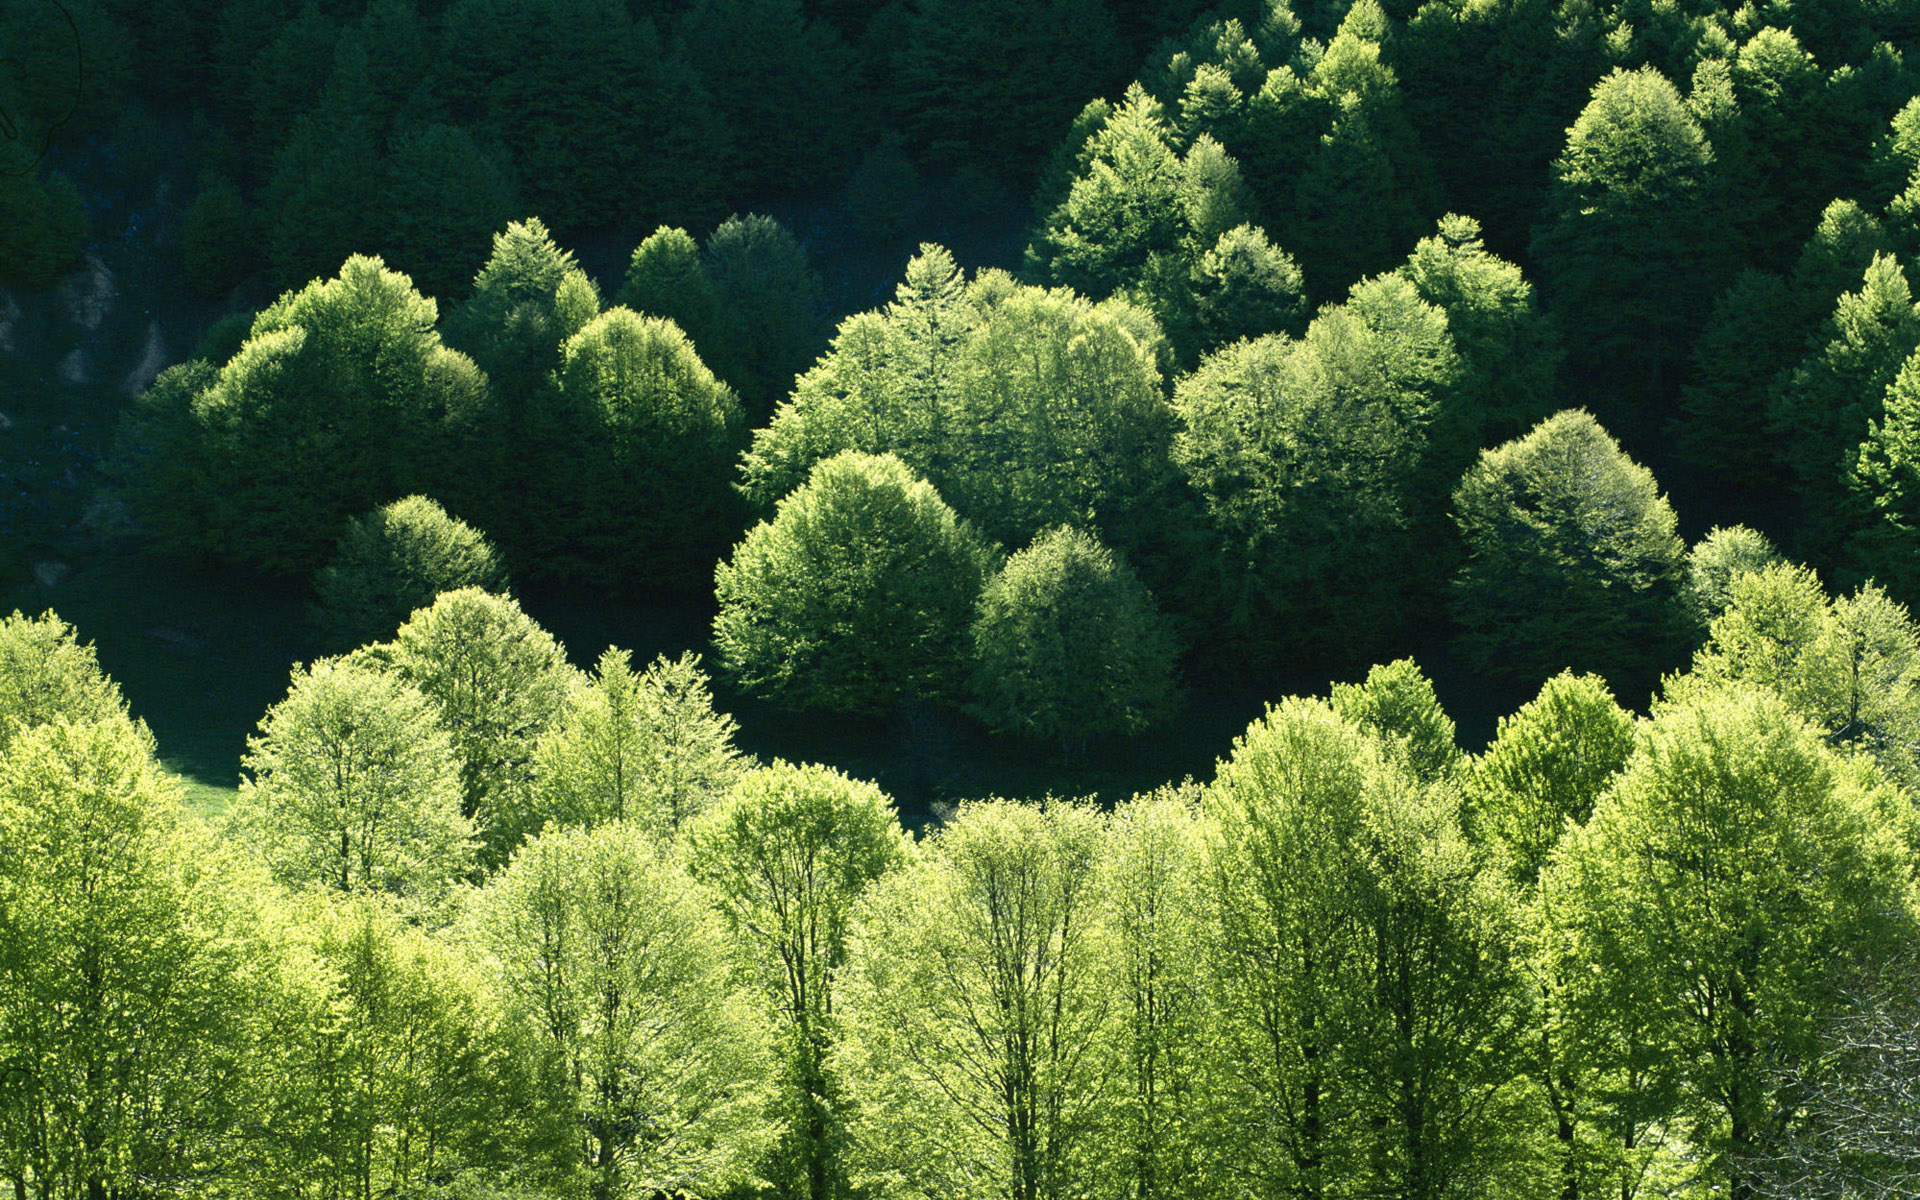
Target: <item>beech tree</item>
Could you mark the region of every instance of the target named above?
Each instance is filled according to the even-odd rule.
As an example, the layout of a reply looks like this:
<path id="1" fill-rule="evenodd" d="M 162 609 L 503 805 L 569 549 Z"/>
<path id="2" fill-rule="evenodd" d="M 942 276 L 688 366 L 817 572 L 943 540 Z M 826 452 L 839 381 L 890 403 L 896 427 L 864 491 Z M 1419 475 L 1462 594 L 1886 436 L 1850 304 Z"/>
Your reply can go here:
<path id="1" fill-rule="evenodd" d="M 763 509 L 799 485 L 816 462 L 844 449 L 896 455 L 991 538 L 1021 544 L 1058 523 L 1092 527 L 1117 548 L 1135 550 L 1160 533 L 1162 494 L 1171 482 L 1165 452 L 1173 418 L 1161 393 L 1162 336 L 1146 312 L 1118 300 L 1096 305 L 1069 292 L 1023 287 L 998 271 L 983 272 L 969 282 L 946 250 L 923 244 L 889 307 L 844 321 L 828 354 L 796 383 L 792 397 L 756 435 L 742 465 L 742 490 Z"/>
<path id="2" fill-rule="evenodd" d="M 781 1195 L 829 1200 L 846 1189 L 842 1088 L 828 1068 L 840 1027 L 836 1008 L 840 974 L 846 965 L 851 917 L 860 896 L 907 860 L 911 846 L 887 797 L 874 785 L 850 779 L 830 768 L 776 763 L 747 773 L 722 802 L 688 826 L 689 869 L 714 895 L 733 935 L 778 1016 L 781 1094 L 775 1102 L 784 1127 L 774 1156 Z"/>
<path id="3" fill-rule="evenodd" d="M 1173 701 L 1174 643 L 1149 594 L 1127 566 L 1086 533 L 1063 527 L 1043 533 L 1031 546 L 1013 555 L 983 588 L 972 628 L 973 690 L 979 709 L 993 727 L 1060 742 L 1064 760 L 1072 743 L 1102 732 L 1138 733 L 1163 714 Z"/>
<path id="4" fill-rule="evenodd" d="M 1648 1080 L 1636 1092 L 1666 1098 L 1669 1110 L 1697 1151 L 1700 1176 L 1738 1198 L 1755 1194 L 1747 1162 L 1775 1148 L 1800 1098 L 1779 1073 L 1816 1055 L 1821 1021 L 1836 1011 L 1836 985 L 1851 966 L 1879 963 L 1911 939 L 1914 922 L 1911 808 L 1868 767 L 1835 753 L 1775 695 L 1741 688 L 1701 691 L 1663 710 L 1586 827 L 1572 834 L 1542 882 L 1573 1019 L 1584 1021 L 1612 1069 L 1639 1068 Z M 1614 1033 L 1624 1021 L 1636 1033 L 1631 1042 Z"/>
<path id="5" fill-rule="evenodd" d="M 126 714 L 125 702 L 115 684 L 102 673 L 93 645 L 79 641 L 77 631 L 51 612 L 28 618 L 17 610 L 0 622 L 0 752 L 5 752 L 14 740 L 32 728 L 61 719 L 76 722 L 99 721 Z"/>
<path id="6" fill-rule="evenodd" d="M 1684 546 L 1674 532 L 1676 518 L 1649 471 L 1628 459 L 1608 433 L 1585 412 L 1567 410 L 1548 419 L 1523 438 L 1484 452 L 1454 493 L 1454 514 L 1468 553 L 1454 586 L 1454 609 L 1471 659 L 1485 669 L 1519 679 L 1543 678 L 1565 667 L 1613 673 L 1619 686 L 1645 686 L 1675 648 Z"/>
<path id="7" fill-rule="evenodd" d="M 13 732 L 0 759 L 0 858 L 0 1058 L 8 1084 L 0 1093 L 0 1174 L 20 1197 L 77 1200 L 153 1187 L 194 1189 L 210 1166 L 224 1159 L 232 1126 L 242 1119 L 231 1082 L 247 1061 L 248 931 L 225 897 L 247 885 L 245 864 L 218 861 L 213 848 L 182 812 L 179 788 L 153 761 L 153 741 L 144 726 L 116 713 L 56 717 Z"/>
<path id="8" fill-rule="evenodd" d="M 844 997 L 846 1035 L 837 1064 L 852 1098 L 854 1186 L 902 1187 L 956 1197 L 1012 1196 L 1029 1200 L 1055 1200 L 1075 1194 L 1099 1151 L 1099 1129 L 1114 1081 L 1100 1046 L 1114 1012 L 1102 955 L 1106 921 L 1097 875 L 1104 821 L 1091 807 L 1055 802 L 1042 807 L 996 800 L 969 803 L 924 843 L 912 862 L 875 885 L 859 907 Z"/>
<path id="9" fill-rule="evenodd" d="M 963 675 L 967 621 L 993 561 L 987 545 L 929 486 L 895 457 L 846 452 L 816 464 L 806 484 L 781 501 L 772 520 L 758 524 L 717 569 L 714 641 L 724 669 L 744 687 L 785 705 L 848 712 L 884 712 L 905 699 L 954 695 Z"/>
<path id="10" fill-rule="evenodd" d="M 461 815 L 460 768 L 446 733 L 438 726 L 433 705 L 416 688 L 372 666 L 347 659 L 323 660 L 293 671 L 287 696 L 267 711 L 244 759 L 240 795 L 228 815 L 229 829 L 262 857 L 275 879 L 292 889 L 313 885 L 348 894 L 373 892 L 394 897 L 411 915 L 434 916 L 449 888 L 470 873 L 476 850 L 473 823 Z"/>
<path id="11" fill-rule="evenodd" d="M 749 766 L 731 742 L 736 727 L 731 717 L 714 711 L 706 674 L 691 653 L 672 660 L 662 656 L 636 674 L 627 651 L 608 648 L 584 687 L 572 689 L 554 723 L 541 735 L 533 755 L 534 801 L 529 832 L 543 824 L 590 826 L 623 819 L 664 838 L 728 794 Z"/>
<path id="12" fill-rule="evenodd" d="M 767 1032 L 751 998 L 729 980 L 727 944 L 719 920 L 662 844 L 631 823 L 614 821 L 591 830 L 552 829 L 529 840 L 473 903 L 473 936 L 496 960 L 510 1015 L 529 1034 L 537 1089 L 571 1124 L 566 1164 L 597 1200 L 610 1200 L 639 1191 L 710 1192 L 747 1179 L 768 1139 L 763 1112 L 767 1059 Z"/>
<path id="13" fill-rule="evenodd" d="M 1764 534 L 1742 525 L 1715 527 L 1688 551 L 1684 602 L 1699 629 L 1703 634 L 1731 603 L 1731 584 L 1738 575 L 1764 569 L 1784 561 Z"/>
<path id="14" fill-rule="evenodd" d="M 444 593 L 431 606 L 418 611 L 376 655 L 430 700 L 437 723 L 449 738 L 459 766 L 463 816 L 477 825 L 482 842 L 481 865 L 498 866 L 530 828 L 531 761 L 540 736 L 557 721 L 568 694 L 577 686 L 578 676 L 556 640 L 522 612 L 516 602 L 471 587 Z"/>
<path id="15" fill-rule="evenodd" d="M 331 561 L 315 575 L 316 623 L 341 650 L 389 636 L 417 609 L 430 605 L 442 592 L 469 586 L 496 593 L 506 591 L 507 578 L 503 564 L 483 534 L 446 512 L 430 498 L 414 494 L 348 521 Z"/>

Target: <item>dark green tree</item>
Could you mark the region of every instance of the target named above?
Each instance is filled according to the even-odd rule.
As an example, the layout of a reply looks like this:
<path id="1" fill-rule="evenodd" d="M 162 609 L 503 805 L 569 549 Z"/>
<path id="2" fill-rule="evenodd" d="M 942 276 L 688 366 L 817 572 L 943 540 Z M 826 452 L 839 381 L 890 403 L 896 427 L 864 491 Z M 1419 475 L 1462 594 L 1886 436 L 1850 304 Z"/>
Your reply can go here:
<path id="1" fill-rule="evenodd" d="M 753 423 L 759 423 L 787 394 L 795 377 L 811 363 L 822 348 L 824 307 L 822 285 L 804 249 L 789 231 L 769 216 L 731 216 L 708 237 L 702 259 L 719 300 L 715 345 L 701 348 L 718 375 L 740 392 Z"/>
<path id="2" fill-rule="evenodd" d="M 1684 546 L 1675 533 L 1675 517 L 1650 472 L 1632 461 L 1589 414 L 1569 410 L 1550 418 L 1525 437 L 1484 452 L 1454 493 L 1453 514 L 1466 546 L 1466 559 L 1454 584 L 1453 612 L 1462 629 L 1462 648 L 1479 669 L 1520 681 L 1543 679 L 1564 668 L 1608 674 L 1621 689 L 1647 687 L 1678 649 L 1682 626 L 1678 593 L 1684 569 Z"/>
<path id="3" fill-rule="evenodd" d="M 982 592 L 973 626 L 973 692 L 979 712 L 992 727 L 1060 744 L 1063 760 L 1089 736 L 1110 732 L 1137 733 L 1165 714 L 1174 700 L 1174 643 L 1149 594 L 1130 570 L 1092 536 L 1065 526 L 1044 532 L 1031 546 L 1011 556 Z"/>
<path id="4" fill-rule="evenodd" d="M 473 264 L 483 257 L 495 232 L 514 216 L 518 206 L 504 153 L 480 143 L 463 127 L 435 123 L 397 133 L 381 166 L 379 194 L 387 215 L 375 244 L 395 268 L 408 272 L 426 293 L 452 301 L 471 285 Z"/>
<path id="5" fill-rule="evenodd" d="M 713 562 L 738 534 L 738 500 L 728 483 L 728 470 L 740 446 L 740 400 L 706 368 L 673 322 L 639 316 L 620 306 L 599 315 L 565 343 L 557 376 L 558 390 L 550 420 L 541 424 L 541 443 L 566 464 L 563 473 L 539 482 L 544 503 L 542 571 L 567 578 L 592 579 L 617 589 L 688 588 L 709 578 Z"/>
<path id="6" fill-rule="evenodd" d="M 430 498 L 415 494 L 349 520 L 331 559 L 315 576 L 316 623 L 330 642 L 343 650 L 388 637 L 416 610 L 430 605 L 443 592 L 469 586 L 500 594 L 507 590 L 507 571 L 484 534 L 449 514 Z"/>
<path id="7" fill-rule="evenodd" d="M 883 714 L 905 699 L 956 697 L 964 674 L 967 622 L 992 563 L 990 551 L 977 534 L 897 458 L 846 452 L 815 465 L 806 484 L 781 500 L 772 520 L 758 524 L 717 569 L 714 641 L 723 667 L 742 687 L 789 707 Z"/>
<path id="8" fill-rule="evenodd" d="M 1566 148 L 1556 161 L 1547 217 L 1534 235 L 1533 250 L 1550 306 L 1564 329 L 1579 332 L 1567 342 L 1569 372 L 1586 393 L 1607 399 L 1610 413 L 1632 414 L 1679 383 L 1677 371 L 1726 270 L 1715 213 L 1713 151 L 1699 123 L 1665 77 L 1651 67 L 1635 71 L 1616 70 L 1594 86 L 1592 98 L 1569 131 Z"/>

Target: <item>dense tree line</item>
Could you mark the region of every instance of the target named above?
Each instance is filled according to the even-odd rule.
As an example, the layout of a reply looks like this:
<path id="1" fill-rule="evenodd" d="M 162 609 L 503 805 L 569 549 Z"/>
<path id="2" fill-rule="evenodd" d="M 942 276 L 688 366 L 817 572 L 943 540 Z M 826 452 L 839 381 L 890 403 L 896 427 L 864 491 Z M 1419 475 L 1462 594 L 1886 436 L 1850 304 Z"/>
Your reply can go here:
<path id="1" fill-rule="evenodd" d="M 1857 1125 L 1844 1090 L 1888 1087 L 1883 1045 L 1859 1038 L 1913 998 L 1901 966 L 1920 937 L 1920 828 L 1910 790 L 1920 628 L 1875 590 L 1833 600 L 1802 567 L 1733 571 L 1691 670 L 1667 678 L 1649 720 L 1629 715 L 1598 676 L 1561 672 L 1469 756 L 1419 668 L 1402 659 L 1322 698 L 1288 697 L 1250 725 L 1209 781 L 1144 794 L 1104 811 L 1080 802 L 976 800 L 916 839 L 878 789 L 827 768 L 742 758 L 694 660 L 659 660 L 641 673 L 613 649 L 585 676 L 510 601 L 473 589 L 446 591 L 385 641 L 299 667 L 251 743 L 238 803 L 212 825 L 195 818 L 88 646 L 53 615 L 0 621 L 0 827 L 14 853 L 0 874 L 0 1170 L 23 1198 L 142 1195 L 511 1197 L 952 1195 L 1761 1196 L 1791 1179 L 1888 1178 L 1882 1123 Z M 1084 537 L 1053 534 L 1030 574 L 1109 568 Z"/>

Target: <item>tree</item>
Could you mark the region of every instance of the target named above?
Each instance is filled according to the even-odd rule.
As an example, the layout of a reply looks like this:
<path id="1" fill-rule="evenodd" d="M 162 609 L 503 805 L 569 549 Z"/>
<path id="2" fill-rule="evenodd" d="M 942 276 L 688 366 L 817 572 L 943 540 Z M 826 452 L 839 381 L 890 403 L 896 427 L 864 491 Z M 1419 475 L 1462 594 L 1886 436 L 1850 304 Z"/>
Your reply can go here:
<path id="1" fill-rule="evenodd" d="M 495 472 L 496 486 L 474 490 L 472 510 L 513 555 L 522 572 L 540 570 L 556 491 L 570 478 L 578 446 L 553 442 L 554 374 L 561 363 L 563 345 L 601 312 L 598 292 L 569 252 L 557 246 L 543 224 L 536 218 L 510 224 L 494 237 L 492 253 L 475 277 L 469 299 L 448 314 L 447 340 L 472 355 L 489 377 L 493 401 L 480 443 L 471 450 Z"/>
<path id="2" fill-rule="evenodd" d="M 149 502 L 170 510 L 160 528 L 189 548 L 276 574 L 309 574 L 320 565 L 346 519 L 411 490 L 432 490 L 455 470 L 454 449 L 474 429 L 487 402 L 487 383 L 469 358 L 443 347 L 433 328 L 438 308 L 378 259 L 355 256 L 342 265 L 339 275 L 286 294 L 256 317 L 248 341 L 209 383 L 204 369 L 188 369 L 156 385 L 168 390 L 151 411 L 160 437 L 143 459 Z M 184 450 L 184 461 L 161 461 L 155 451 Z"/>
<path id="3" fill-rule="evenodd" d="M 736 502 L 726 477 L 741 438 L 740 400 L 708 370 L 674 324 L 615 307 L 599 315 L 565 343 L 556 377 L 558 389 L 546 443 L 565 452 L 565 472 L 544 482 L 554 510 L 545 525 L 547 568 L 571 579 L 597 579 L 613 585 L 685 587 L 704 576 L 736 531 Z"/>
<path id="4" fill-rule="evenodd" d="M 1064 761 L 1072 742 L 1105 732 L 1138 733 L 1163 714 L 1173 701 L 1174 643 L 1150 596 L 1131 571 L 1092 536 L 1065 526 L 1043 533 L 1031 546 L 1013 555 L 983 589 L 972 628 L 973 690 L 979 709 L 993 727 L 1060 742 Z"/>
<path id="5" fill-rule="evenodd" d="M 1769 431 L 1778 439 L 1781 455 L 1797 479 L 1802 519 L 1797 542 L 1804 557 L 1831 560 L 1849 534 L 1867 523 L 1868 514 L 1849 485 L 1849 462 L 1885 413 L 1884 401 L 1907 360 L 1920 346 L 1920 305 L 1915 304 L 1903 269 L 1894 255 L 1876 255 L 1858 290 L 1841 296 L 1814 348 L 1771 395 Z"/>
<path id="6" fill-rule="evenodd" d="M 413 687 L 373 667 L 348 659 L 319 661 L 293 672 L 287 696 L 269 709 L 248 745 L 240 794 L 229 814 L 229 828 L 261 856 L 275 879 L 291 888 L 317 886 L 347 894 L 374 893 L 393 897 L 412 915 L 431 918 L 440 909 L 449 889 L 471 871 L 475 855 L 474 824 L 461 815 L 460 766 L 430 702 Z"/>
<path id="7" fill-rule="evenodd" d="M 201 189 L 183 220 L 181 235 L 183 257 L 189 284 L 198 294 L 209 299 L 222 299 L 229 295 L 246 275 L 255 258 L 249 211 L 238 188 L 224 177 L 217 177 Z"/>
<path id="8" fill-rule="evenodd" d="M 245 1055 L 247 937 L 223 899 L 247 876 L 241 864 L 221 863 L 182 811 L 178 788 L 153 760 L 153 743 L 144 726 L 116 713 L 54 718 L 17 733 L 0 758 L 0 839 L 11 851 L 0 859 L 0 1065 L 8 1084 L 0 1093 L 0 1172 L 16 1195 L 75 1200 L 150 1188 L 194 1190 L 222 1153 L 236 1113 L 230 1085 Z"/>
<path id="9" fill-rule="evenodd" d="M 15 740 L 30 729 L 62 719 L 74 722 L 95 722 L 126 714 L 126 705 L 116 685 L 102 673 L 92 644 L 79 642 L 76 630 L 51 612 L 28 618 L 17 611 L 0 622 L 0 753 L 6 752 Z"/>
<path id="10" fill-rule="evenodd" d="M 702 259 L 719 299 L 717 344 L 708 350 L 716 373 L 741 394 L 756 424 L 784 398 L 796 377 L 818 354 L 824 304 L 822 286 L 799 241 L 774 219 L 757 214 L 731 216 L 708 236 Z"/>
<path id="11" fill-rule="evenodd" d="M 1731 603 L 1731 584 L 1741 574 L 1762 570 L 1783 562 L 1781 556 L 1764 534 L 1742 525 L 1716 526 L 1688 551 L 1683 599 L 1689 612 L 1700 632 L 1705 633 Z"/>
<path id="12" fill-rule="evenodd" d="M 1508 871 L 1517 882 L 1531 887 L 1568 828 L 1585 825 L 1597 800 L 1624 766 L 1637 741 L 1634 718 L 1619 706 L 1603 678 L 1564 671 L 1545 682 L 1536 697 L 1499 722 L 1494 740 L 1463 776 L 1470 826 L 1480 840 L 1501 850 Z"/>
<path id="13" fill-rule="evenodd" d="M 776 763 L 747 773 L 731 793 L 688 827 L 689 871 L 711 891 L 779 1019 L 783 1094 L 777 1102 L 787 1126 L 773 1158 L 780 1175 L 775 1184 L 783 1195 L 831 1200 L 845 1191 L 841 1087 L 828 1068 L 839 1033 L 836 999 L 838 978 L 847 961 L 849 926 L 858 897 L 907 860 L 911 845 L 888 798 L 876 786 L 851 779 L 829 768 Z"/>
<path id="14" fill-rule="evenodd" d="M 316 620 L 331 641 L 344 649 L 389 636 L 416 610 L 430 605 L 441 593 L 468 586 L 499 594 L 507 589 L 506 571 L 485 535 L 447 513 L 430 498 L 414 494 L 349 521 L 330 562 L 315 576 Z"/>
<path id="15" fill-rule="evenodd" d="M 1208 969 L 1204 951 L 1205 829 L 1199 807 L 1199 789 L 1189 785 L 1136 796 L 1112 811 L 1100 860 L 1101 886 L 1112 907 L 1112 947 L 1108 979 L 1116 1022 L 1115 1083 L 1109 1127 L 1095 1173 L 1118 1184 L 1115 1193 L 1181 1197 L 1214 1195 L 1228 1165 L 1236 1161 L 1238 1148 L 1207 1125 L 1218 1066 L 1207 1057 L 1207 1040 L 1213 1016 L 1207 1002 Z"/>
<path id="16" fill-rule="evenodd" d="M 1165 452 L 1172 418 L 1161 391 L 1161 336 L 1145 312 L 1118 300 L 1096 305 L 1070 293 L 1025 287 L 992 270 L 967 281 L 947 250 L 923 244 L 889 307 L 844 321 L 827 355 L 795 385 L 793 396 L 755 436 L 743 464 L 742 490 L 763 509 L 799 485 L 816 462 L 844 449 L 894 455 L 925 476 L 960 513 L 995 540 L 1023 544 L 1054 524 L 1093 526 L 1107 542 L 1134 553 L 1164 533 L 1164 493 L 1171 481 Z"/>
<path id="17" fill-rule="evenodd" d="M 1617 69 L 1594 85 L 1592 97 L 1568 133 L 1566 148 L 1554 164 L 1547 217 L 1535 231 L 1533 249 L 1552 308 L 1564 329 L 1580 331 L 1568 344 L 1568 365 L 1575 378 L 1594 380 L 1617 404 L 1629 403 L 1620 390 L 1630 386 L 1658 397 L 1673 385 L 1675 371 L 1700 324 L 1723 272 L 1712 194 L 1713 147 L 1671 83 L 1652 66 L 1633 72 Z M 1616 380 L 1611 389 L 1597 381 Z"/>
<path id="18" fill-rule="evenodd" d="M 511 600 L 469 587 L 443 593 L 431 606 L 416 612 L 381 653 L 401 678 L 426 695 L 459 763 L 463 816 L 477 825 L 482 841 L 482 866 L 501 865 L 529 828 L 531 762 L 539 737 L 555 723 L 578 678 L 560 645 Z"/>
<path id="19" fill-rule="evenodd" d="M 1454 724 L 1441 705 L 1429 681 L 1411 658 L 1371 667 L 1363 684 L 1334 684 L 1329 699 L 1334 711 L 1373 736 L 1392 760 L 1400 764 L 1417 780 L 1426 785 L 1452 779 L 1466 762 L 1457 744 Z"/>
<path id="20" fill-rule="evenodd" d="M 1421 240 L 1400 272 L 1412 282 L 1423 300 L 1446 311 L 1449 333 L 1461 357 L 1461 378 L 1456 385 L 1469 412 L 1468 420 L 1482 445 L 1518 436 L 1551 413 L 1556 368 L 1561 357 L 1558 335 L 1537 305 L 1533 288 L 1515 266 L 1485 250 L 1479 224 L 1471 218 L 1448 213 L 1439 220 L 1437 234 Z"/>
<path id="21" fill-rule="evenodd" d="M 1666 681 L 1668 698 L 1682 699 L 1694 689 L 1732 684 L 1769 689 L 1782 696 L 1797 715 L 1813 723 L 1834 744 L 1853 747 L 1871 756 L 1889 779 L 1910 789 L 1920 782 L 1920 632 L 1906 610 L 1870 584 L 1851 595 L 1829 601 L 1818 579 L 1807 568 L 1778 564 L 1735 576 L 1729 584 L 1726 608 L 1714 620 L 1688 674 Z"/>
<path id="22" fill-rule="evenodd" d="M 1405 593 L 1421 581 L 1406 574 L 1384 581 L 1376 568 L 1381 555 L 1395 555 L 1432 521 L 1428 493 L 1438 478 L 1427 467 L 1432 430 L 1449 425 L 1441 404 L 1459 366 L 1442 311 L 1422 301 L 1408 281 L 1389 275 L 1356 289 L 1348 305 L 1324 308 L 1300 341 L 1276 335 L 1236 344 L 1217 352 L 1177 385 L 1173 404 L 1179 420 L 1171 455 L 1200 499 L 1215 546 L 1182 605 L 1235 635 L 1236 654 L 1266 660 L 1282 650 L 1313 654 L 1312 643 L 1353 647 L 1379 643 L 1407 614 Z"/>
<path id="23" fill-rule="evenodd" d="M 781 501 L 772 520 L 755 526 L 716 571 L 715 645 L 724 667 L 743 687 L 791 707 L 819 707 L 841 712 L 884 712 L 905 699 L 953 695 L 961 676 L 968 616 L 992 565 L 990 552 L 977 534 L 897 458 L 847 452 L 817 464 L 805 485 Z"/>
<path id="24" fill-rule="evenodd" d="M 748 995 L 729 981 L 727 945 L 719 920 L 662 845 L 630 823 L 615 821 L 590 830 L 553 829 L 529 839 L 474 903 L 474 936 L 494 959 L 510 1014 L 532 1040 L 533 1069 L 546 1103 L 573 1123 L 568 1165 L 599 1200 L 653 1191 L 707 1194 L 747 1178 L 767 1138 L 762 1112 L 767 1033 Z"/>
<path id="25" fill-rule="evenodd" d="M 1056 1200 L 1076 1193 L 1098 1148 L 1097 1123 L 1106 1109 L 1112 1078 L 1100 1045 L 1114 1013 L 1102 957 L 1106 918 L 1096 879 L 1104 822 L 1091 807 L 1055 802 L 1042 807 L 996 800 L 969 803 L 925 842 L 914 860 L 873 887 L 859 907 L 844 995 L 845 1040 L 837 1063 L 853 1102 L 854 1185 L 905 1187 L 945 1196 Z"/>
<path id="26" fill-rule="evenodd" d="M 1754 1194 L 1746 1162 L 1774 1148 L 1801 1099 L 1774 1072 L 1817 1053 L 1820 1023 L 1835 1010 L 1835 985 L 1851 966 L 1872 966 L 1911 938 L 1914 922 L 1910 808 L 1868 768 L 1836 754 L 1775 695 L 1734 688 L 1701 692 L 1664 708 L 1585 828 L 1573 833 L 1544 876 L 1543 885 L 1573 1019 L 1585 1021 L 1615 1064 L 1625 1065 L 1626 1042 L 1608 1040 L 1621 1021 L 1630 1020 L 1646 1042 L 1646 1086 L 1670 1099 L 1670 1113 L 1699 1153 L 1705 1181 L 1740 1199 Z"/>
<path id="27" fill-rule="evenodd" d="M 694 239 L 683 229 L 662 226 L 635 248 L 615 302 L 640 314 L 669 319 L 680 328 L 703 356 L 711 357 L 723 349 L 720 343 L 720 297 Z"/>
<path id="28" fill-rule="evenodd" d="M 1861 527 L 1853 531 L 1847 550 L 1847 560 L 1854 569 L 1883 583 L 1897 597 L 1908 603 L 1920 598 L 1920 576 L 1909 560 L 1920 546 L 1915 524 L 1920 515 L 1920 405 L 1920 358 L 1910 357 L 1887 389 L 1882 416 L 1868 419 L 1866 435 L 1847 460 L 1844 482 L 1851 495 L 1853 509 L 1866 515 Z"/>
<path id="29" fill-rule="evenodd" d="M 1567 667 L 1610 673 L 1619 686 L 1646 686 L 1675 647 L 1684 546 L 1674 532 L 1675 517 L 1649 471 L 1628 459 L 1602 427 L 1583 411 L 1566 411 L 1549 418 L 1525 437 L 1484 452 L 1454 493 L 1454 517 L 1467 547 L 1467 559 L 1454 583 L 1454 613 L 1463 629 L 1463 645 L 1473 661 L 1490 671 L 1521 680 L 1543 678 Z"/>
<path id="30" fill-rule="evenodd" d="M 1121 61 L 1109 7 L 1099 0 L 1049 0 L 1040 8 L 1005 0 L 983 4 L 949 0 L 916 0 L 906 9 L 902 38 L 892 63 L 891 114 L 942 167 L 970 166 L 1015 186 L 1024 184 L 1038 167 L 1052 133 L 1066 125 L 1083 96 L 1106 92 L 1112 64 Z"/>
<path id="31" fill-rule="evenodd" d="M 696 656 L 659 657 L 642 672 L 634 673 L 627 651 L 608 648 L 585 687 L 572 690 L 554 724 L 540 737 L 533 757 L 534 814 L 529 823 L 592 826 L 609 821 L 627 821 L 665 838 L 729 793 L 748 767 L 731 741 L 736 726 L 730 716 L 714 712 L 707 679 Z"/>
<path id="32" fill-rule="evenodd" d="M 428 294 L 452 299 L 470 286 L 472 264 L 486 252 L 491 238 L 519 208 L 504 150 L 483 144 L 459 124 L 432 123 L 398 132 L 380 166 L 378 195 L 387 214 L 377 241 L 386 257 L 416 280 Z"/>

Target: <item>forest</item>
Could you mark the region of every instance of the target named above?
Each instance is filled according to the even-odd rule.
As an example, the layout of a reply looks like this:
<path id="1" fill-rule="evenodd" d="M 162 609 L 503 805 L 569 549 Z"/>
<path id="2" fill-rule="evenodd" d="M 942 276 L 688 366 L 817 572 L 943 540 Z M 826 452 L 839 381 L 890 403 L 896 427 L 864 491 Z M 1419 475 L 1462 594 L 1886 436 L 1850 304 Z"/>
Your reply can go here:
<path id="1" fill-rule="evenodd" d="M 1246 1200 L 1890 1200 L 1920 1196 L 1920 352 L 1920 0 L 654 0 L 9 0 L 0 14 L 0 1189 L 5 1200 Z"/>

